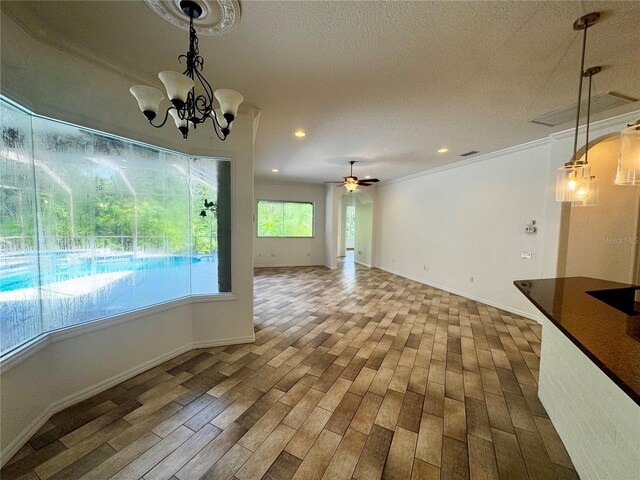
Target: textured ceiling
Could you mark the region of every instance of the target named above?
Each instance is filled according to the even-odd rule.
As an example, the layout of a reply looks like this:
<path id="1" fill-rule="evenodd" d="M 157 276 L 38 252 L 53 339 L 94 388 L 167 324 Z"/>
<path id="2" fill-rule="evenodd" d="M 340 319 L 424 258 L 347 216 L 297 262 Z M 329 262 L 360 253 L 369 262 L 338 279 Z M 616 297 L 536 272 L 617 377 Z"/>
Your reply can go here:
<path id="1" fill-rule="evenodd" d="M 215 87 L 233 88 L 243 93 L 247 102 L 263 109 L 256 144 L 256 177 L 269 180 L 319 182 L 338 179 L 348 173 L 348 160 L 360 160 L 353 173 L 361 177 L 371 175 L 386 180 L 462 160 L 461 153 L 474 150 L 486 153 L 540 138 L 571 127 L 569 123 L 553 128 L 528 123 L 540 114 L 575 103 L 581 36 L 571 28 L 574 19 L 591 11 L 603 11 L 603 20 L 590 30 L 586 66 L 601 65 L 606 67 L 594 80 L 594 94 L 612 91 L 640 99 L 640 2 L 310 2 L 302 1 L 268 2 L 242 1 L 242 20 L 228 35 L 200 37 L 200 50 L 205 60 L 205 74 Z M 187 48 L 186 33 L 161 19 L 142 1 L 9 2 L 2 1 L 2 8 L 35 36 L 130 76 L 135 81 L 161 86 L 155 74 L 162 69 L 178 70 L 176 56 Z M 637 103 L 599 114 L 598 119 L 638 109 Z M 301 139 L 292 136 L 296 129 L 304 129 L 308 135 Z M 447 154 L 436 153 L 442 145 L 450 148 Z"/>

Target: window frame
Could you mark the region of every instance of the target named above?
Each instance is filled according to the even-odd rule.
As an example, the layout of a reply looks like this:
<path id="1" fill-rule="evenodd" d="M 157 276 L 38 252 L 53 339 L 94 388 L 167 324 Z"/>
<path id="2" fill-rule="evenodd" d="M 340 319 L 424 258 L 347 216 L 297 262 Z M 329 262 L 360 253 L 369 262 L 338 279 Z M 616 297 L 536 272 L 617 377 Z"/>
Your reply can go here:
<path id="1" fill-rule="evenodd" d="M 256 200 L 255 227 L 256 237 L 262 239 L 281 239 L 285 238 L 306 239 L 313 239 L 316 235 L 316 230 L 315 226 L 316 222 L 315 209 L 315 201 L 289 200 L 276 200 L 263 198 Z M 285 204 L 287 203 L 292 204 L 307 204 L 312 206 L 312 218 L 311 223 L 312 231 L 310 236 L 300 236 L 284 235 L 280 236 L 260 235 L 259 232 L 259 206 L 260 202 L 280 203 Z"/>

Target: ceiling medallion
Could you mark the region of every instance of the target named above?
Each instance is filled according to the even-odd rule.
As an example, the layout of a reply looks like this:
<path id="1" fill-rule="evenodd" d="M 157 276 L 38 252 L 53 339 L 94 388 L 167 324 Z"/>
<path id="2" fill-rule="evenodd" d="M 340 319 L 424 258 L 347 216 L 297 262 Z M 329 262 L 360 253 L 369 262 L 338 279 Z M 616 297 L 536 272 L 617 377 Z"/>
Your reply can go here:
<path id="1" fill-rule="evenodd" d="M 202 10 L 202 14 L 196 19 L 194 19 L 193 25 L 198 34 L 209 35 L 219 35 L 224 34 L 231 30 L 239 21 L 241 14 L 240 4 L 238 0 L 195 0 Z M 174 25 L 185 30 L 189 31 L 190 27 L 189 18 L 185 16 L 178 0 L 144 0 L 156 13 L 169 22 Z"/>

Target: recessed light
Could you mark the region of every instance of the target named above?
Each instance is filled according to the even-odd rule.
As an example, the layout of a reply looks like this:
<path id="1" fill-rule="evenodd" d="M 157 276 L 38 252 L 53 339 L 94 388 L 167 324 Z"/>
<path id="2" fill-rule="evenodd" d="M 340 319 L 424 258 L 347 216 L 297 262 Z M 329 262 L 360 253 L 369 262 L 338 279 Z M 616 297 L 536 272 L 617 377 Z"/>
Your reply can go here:
<path id="1" fill-rule="evenodd" d="M 305 137 L 306 135 L 305 131 L 299 130 L 294 133 L 294 135 L 297 137 Z"/>
<path id="2" fill-rule="evenodd" d="M 448 152 L 448 148 L 444 147 L 443 147 L 439 149 L 438 148 L 438 153 L 444 153 Z"/>
<path id="3" fill-rule="evenodd" d="M 271 171 L 274 173 L 278 173 L 279 171 L 279 169 L 275 168 L 274 167 Z"/>
<path id="4" fill-rule="evenodd" d="M 371 175 L 367 175 L 366 174 L 365 179 L 369 179 L 372 178 Z"/>

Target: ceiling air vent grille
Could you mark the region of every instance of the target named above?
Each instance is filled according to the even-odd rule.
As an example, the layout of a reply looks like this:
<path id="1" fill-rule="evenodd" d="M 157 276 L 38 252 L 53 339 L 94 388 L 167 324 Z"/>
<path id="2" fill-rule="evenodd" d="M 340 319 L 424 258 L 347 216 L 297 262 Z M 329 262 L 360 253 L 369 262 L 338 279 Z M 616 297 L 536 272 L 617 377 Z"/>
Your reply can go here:
<path id="1" fill-rule="evenodd" d="M 612 92 L 593 96 L 591 100 L 591 115 L 596 114 L 623 105 L 637 101 L 636 99 Z M 575 121 L 577 102 L 561 109 L 546 113 L 530 121 L 529 122 L 551 127 L 565 123 Z M 581 113 L 584 112 L 586 116 L 587 101 L 586 99 L 581 102 Z"/>
<path id="2" fill-rule="evenodd" d="M 465 153 L 459 155 L 462 157 L 467 157 L 479 153 L 479 151 L 472 150 Z"/>

